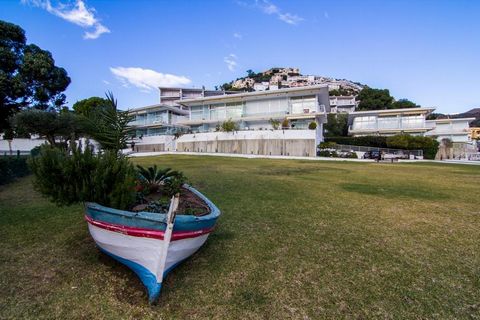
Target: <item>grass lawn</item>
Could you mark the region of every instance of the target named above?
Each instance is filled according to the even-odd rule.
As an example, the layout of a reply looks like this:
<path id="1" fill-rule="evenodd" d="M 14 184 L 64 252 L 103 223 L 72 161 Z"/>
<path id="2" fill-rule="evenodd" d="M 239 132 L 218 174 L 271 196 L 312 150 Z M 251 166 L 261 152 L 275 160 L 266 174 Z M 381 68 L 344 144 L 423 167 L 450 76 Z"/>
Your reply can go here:
<path id="1" fill-rule="evenodd" d="M 0 188 L 0 318 L 113 318 L 181 319 L 192 318 L 241 319 L 288 318 L 303 319 L 336 318 L 480 318 L 480 166 L 426 164 L 390 164 L 200 157 L 178 155 L 134 159 L 142 165 L 156 164 L 184 171 L 193 185 L 215 202 L 223 213 L 216 229 L 203 248 L 168 276 L 158 305 L 149 306 L 143 286 L 131 271 L 98 251 L 88 233 L 81 206 L 59 208 L 44 200 L 32 190 L 30 176 Z"/>

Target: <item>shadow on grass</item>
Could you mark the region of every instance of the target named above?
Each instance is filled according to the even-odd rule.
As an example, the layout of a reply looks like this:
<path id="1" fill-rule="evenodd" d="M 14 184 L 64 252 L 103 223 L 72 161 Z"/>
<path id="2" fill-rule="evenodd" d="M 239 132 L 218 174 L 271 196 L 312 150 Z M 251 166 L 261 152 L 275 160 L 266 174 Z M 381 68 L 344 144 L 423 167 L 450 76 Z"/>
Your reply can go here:
<path id="1" fill-rule="evenodd" d="M 422 186 L 414 185 L 371 184 L 353 183 L 345 183 L 340 185 L 343 190 L 350 192 L 354 192 L 362 194 L 379 196 L 392 199 L 401 198 L 423 199 L 428 200 L 441 200 L 450 198 L 449 194 L 442 193 Z"/>

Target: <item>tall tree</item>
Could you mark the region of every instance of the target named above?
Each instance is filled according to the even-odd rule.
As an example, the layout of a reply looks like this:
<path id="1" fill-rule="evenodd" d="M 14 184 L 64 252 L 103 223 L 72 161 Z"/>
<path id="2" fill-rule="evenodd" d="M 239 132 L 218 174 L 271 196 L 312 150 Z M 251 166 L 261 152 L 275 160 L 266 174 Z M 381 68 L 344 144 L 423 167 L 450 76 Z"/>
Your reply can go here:
<path id="1" fill-rule="evenodd" d="M 407 99 L 400 99 L 396 101 L 395 101 L 391 104 L 390 109 L 398 109 L 409 108 L 413 108 L 420 107 L 420 106 L 413 102 Z"/>
<path id="2" fill-rule="evenodd" d="M 375 89 L 367 87 L 362 89 L 358 95 L 356 99 L 360 101 L 357 110 L 361 111 L 364 110 L 381 110 L 390 108 L 394 99 L 390 94 L 388 89 Z"/>
<path id="3" fill-rule="evenodd" d="M 324 126 L 325 132 L 325 136 L 329 137 L 348 136 L 348 114 L 343 113 L 333 114 L 331 113 L 327 115 L 327 122 Z"/>
<path id="4" fill-rule="evenodd" d="M 4 132 L 9 126 L 8 118 L 21 109 L 27 107 L 31 107 L 44 110 L 50 107 L 60 108 L 65 102 L 65 96 L 62 92 L 70 85 L 70 80 L 65 69 L 55 66 L 55 62 L 50 52 L 44 50 L 33 44 L 26 45 L 26 39 L 24 30 L 17 25 L 0 20 L 0 132 Z"/>
<path id="5" fill-rule="evenodd" d="M 91 113 L 96 111 L 109 105 L 109 101 L 106 99 L 99 97 L 91 97 L 86 99 L 80 100 L 73 104 L 73 109 L 75 113 L 87 116 Z"/>

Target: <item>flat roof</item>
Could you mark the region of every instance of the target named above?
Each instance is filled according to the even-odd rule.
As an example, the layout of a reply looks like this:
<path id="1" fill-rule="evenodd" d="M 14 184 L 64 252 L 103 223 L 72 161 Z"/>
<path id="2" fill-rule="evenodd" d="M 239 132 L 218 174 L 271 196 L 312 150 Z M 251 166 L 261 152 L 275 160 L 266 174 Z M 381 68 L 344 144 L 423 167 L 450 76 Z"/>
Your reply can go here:
<path id="1" fill-rule="evenodd" d="M 179 106 L 174 106 L 163 104 L 156 104 L 152 105 L 135 108 L 128 110 L 130 114 L 131 113 L 146 111 L 151 109 L 155 109 L 159 111 L 168 110 L 183 115 L 187 115 L 189 114 L 188 110 L 183 110 L 178 107 Z"/>
<path id="2" fill-rule="evenodd" d="M 190 99 L 184 99 L 175 101 L 176 103 L 184 105 L 188 105 L 192 103 L 211 101 L 215 101 L 227 99 L 234 99 L 251 98 L 249 97 L 276 95 L 294 92 L 311 91 L 327 88 L 328 90 L 328 85 L 321 84 L 321 85 L 304 86 L 300 87 L 291 88 L 287 88 L 272 90 L 261 91 L 245 92 L 238 93 L 218 96 L 205 97 L 201 97 Z"/>
<path id="3" fill-rule="evenodd" d="M 471 117 L 469 118 L 448 118 L 438 119 L 428 120 L 426 121 L 432 122 L 436 122 L 440 123 L 444 122 L 446 123 L 453 122 L 466 121 L 470 122 L 476 119 L 477 118 Z"/>
<path id="4" fill-rule="evenodd" d="M 400 109 L 394 109 L 378 110 L 358 111 L 356 111 L 349 114 L 352 116 L 358 115 L 379 114 L 392 114 L 413 113 L 429 113 L 435 110 L 435 108 L 404 108 Z"/>

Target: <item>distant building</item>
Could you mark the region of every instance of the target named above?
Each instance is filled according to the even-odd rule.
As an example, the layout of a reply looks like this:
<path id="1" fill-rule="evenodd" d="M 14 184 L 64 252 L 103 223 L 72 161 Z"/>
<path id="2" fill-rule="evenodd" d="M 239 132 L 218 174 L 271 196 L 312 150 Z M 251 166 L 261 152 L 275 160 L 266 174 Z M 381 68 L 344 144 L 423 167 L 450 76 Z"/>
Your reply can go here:
<path id="1" fill-rule="evenodd" d="M 432 127 L 427 125 L 426 116 L 432 112 L 435 108 L 408 108 L 406 109 L 372 110 L 370 111 L 358 111 L 349 114 L 349 134 L 354 136 L 377 135 L 394 135 L 404 133 L 414 135 L 423 135 L 428 131 L 432 129 Z"/>
<path id="2" fill-rule="evenodd" d="M 476 119 L 474 118 L 457 118 L 455 119 L 445 119 L 427 120 L 426 123 L 427 127 L 431 127 L 433 129 L 426 132 L 425 136 L 430 136 L 436 138 L 440 142 L 444 139 L 448 139 L 453 142 L 459 142 L 466 143 L 472 140 L 469 138 L 470 132 L 469 123 Z"/>
<path id="3" fill-rule="evenodd" d="M 358 105 L 358 101 L 357 101 L 355 96 L 330 96 L 330 103 L 331 113 L 353 113 Z"/>
<path id="4" fill-rule="evenodd" d="M 179 124 L 187 125 L 195 132 L 215 131 L 216 125 L 226 120 L 231 119 L 239 123 L 239 128 L 248 130 L 261 128 L 266 129 L 272 129 L 270 119 L 279 120 L 288 119 L 295 129 L 307 129 L 309 123 L 316 120 L 321 128 L 325 118 L 325 113 L 330 111 L 328 96 L 328 90 L 326 86 L 309 86 L 311 87 L 289 88 L 256 92 L 248 92 L 219 96 L 185 99 L 177 102 L 190 110 L 190 118 L 185 121 L 180 121 Z"/>
<path id="5" fill-rule="evenodd" d="M 387 136 L 399 134 L 404 134 L 428 136 L 434 138 L 441 143 L 443 139 L 449 139 L 455 143 L 470 143 L 469 134 L 470 134 L 469 125 L 475 118 L 442 119 L 432 120 L 426 120 L 426 117 L 436 109 L 432 108 L 407 108 L 405 109 L 373 110 L 371 111 L 358 111 L 349 114 L 349 134 L 354 136 L 377 135 L 382 135 Z"/>

